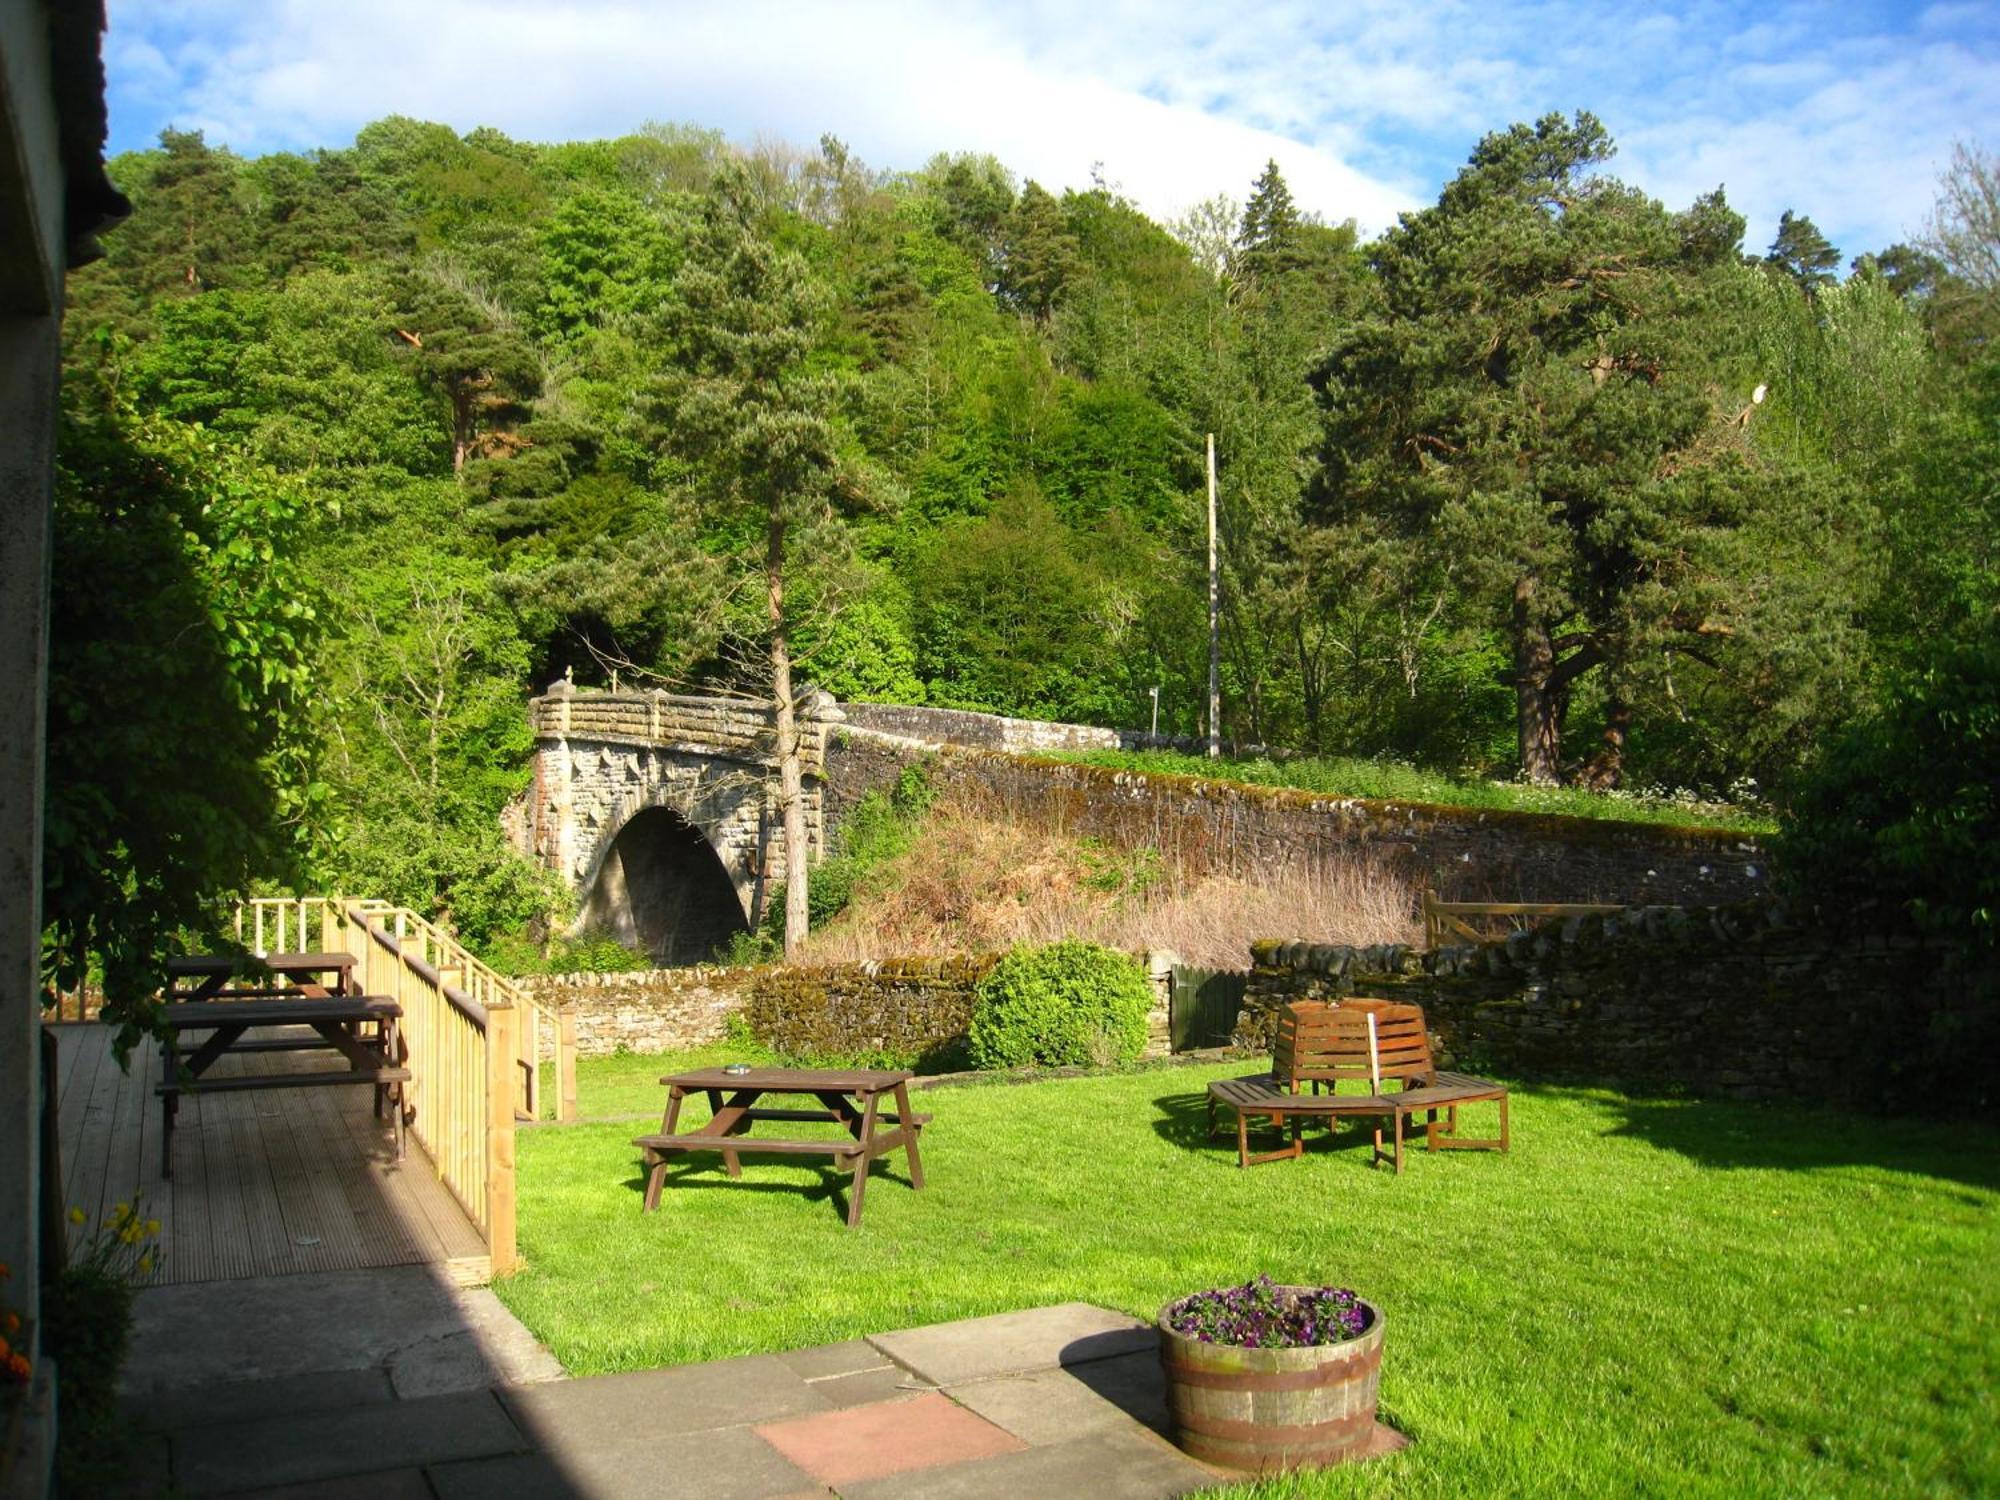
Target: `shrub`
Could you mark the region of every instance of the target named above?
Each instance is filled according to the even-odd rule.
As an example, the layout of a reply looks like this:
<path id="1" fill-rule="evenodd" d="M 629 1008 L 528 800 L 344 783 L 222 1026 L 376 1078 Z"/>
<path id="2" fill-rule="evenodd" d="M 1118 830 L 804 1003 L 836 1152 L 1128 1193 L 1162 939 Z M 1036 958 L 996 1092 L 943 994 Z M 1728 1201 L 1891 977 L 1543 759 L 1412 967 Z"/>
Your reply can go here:
<path id="1" fill-rule="evenodd" d="M 1927 669 L 1895 685 L 1884 713 L 1849 730 L 1832 745 L 1797 798 L 1782 831 L 1781 858 L 1796 891 L 1833 912 L 1890 900 L 1905 909 L 1923 926 L 1972 952 L 1992 956 L 2000 946 L 2000 803 L 1993 771 L 2000 755 L 2000 625 L 1989 620 L 1981 638 L 1944 653 Z"/>
<path id="2" fill-rule="evenodd" d="M 121 1203 L 71 1251 L 70 1264 L 46 1278 L 42 1290 L 43 1345 L 59 1366 L 61 1411 L 57 1457 L 59 1488 L 65 1493 L 101 1493 L 122 1468 L 130 1448 L 130 1427 L 119 1419 L 116 1384 L 128 1349 L 135 1282 L 151 1276 L 157 1268 L 158 1220 L 146 1218 L 142 1205 Z M 70 1224 L 87 1229 L 87 1215 L 78 1207 L 69 1213 Z"/>
<path id="3" fill-rule="evenodd" d="M 979 983 L 968 1035 L 969 1053 L 976 1068 L 1109 1064 L 1133 1060 L 1145 1044 L 1153 990 L 1142 968 L 1132 958 L 1093 944 L 1069 941 L 1038 947 L 1018 946 L 1001 959 Z"/>
<path id="4" fill-rule="evenodd" d="M 966 1032 L 974 1007 L 975 985 L 993 964 L 991 958 L 945 958 L 771 969 L 754 980 L 745 1014 L 755 1038 L 787 1061 L 805 1065 L 894 1067 L 926 1072 L 952 1071 L 964 1065 Z"/>

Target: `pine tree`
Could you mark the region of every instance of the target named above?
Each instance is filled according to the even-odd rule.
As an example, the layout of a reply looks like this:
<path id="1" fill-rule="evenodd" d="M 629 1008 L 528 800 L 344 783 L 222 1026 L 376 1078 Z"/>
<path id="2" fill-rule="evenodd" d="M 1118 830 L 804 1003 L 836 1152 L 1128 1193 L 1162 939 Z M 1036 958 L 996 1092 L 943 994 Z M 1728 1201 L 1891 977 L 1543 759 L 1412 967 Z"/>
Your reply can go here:
<path id="1" fill-rule="evenodd" d="M 1239 278 L 1252 281 L 1267 281 L 1300 266 L 1300 216 L 1275 160 L 1270 160 L 1254 184 L 1243 213 L 1235 245 L 1234 269 Z"/>
<path id="2" fill-rule="evenodd" d="M 1842 256 L 1809 217 L 1787 210 L 1782 213 L 1777 233 L 1765 258 L 1765 264 L 1790 276 L 1808 296 L 1835 282 Z"/>
<path id="3" fill-rule="evenodd" d="M 785 954 L 794 958 L 807 935 L 809 859 L 785 582 L 788 533 L 821 516 L 840 478 L 830 387 L 804 368 L 825 309 L 824 294 L 797 252 L 781 252 L 755 232 L 756 202 L 748 175 L 733 167 L 718 176 L 696 245 L 675 279 L 679 295 L 667 318 L 677 359 L 653 381 L 646 407 L 660 446 L 692 467 L 705 501 L 744 522 L 755 512 L 763 522 L 768 660 L 776 724 L 786 876 Z"/>
<path id="4" fill-rule="evenodd" d="M 1061 204 L 1033 180 L 1028 182 L 1007 221 L 1003 234 L 1003 253 L 999 289 L 1004 298 L 1044 322 L 1078 267 L 1078 246 L 1065 223 Z"/>

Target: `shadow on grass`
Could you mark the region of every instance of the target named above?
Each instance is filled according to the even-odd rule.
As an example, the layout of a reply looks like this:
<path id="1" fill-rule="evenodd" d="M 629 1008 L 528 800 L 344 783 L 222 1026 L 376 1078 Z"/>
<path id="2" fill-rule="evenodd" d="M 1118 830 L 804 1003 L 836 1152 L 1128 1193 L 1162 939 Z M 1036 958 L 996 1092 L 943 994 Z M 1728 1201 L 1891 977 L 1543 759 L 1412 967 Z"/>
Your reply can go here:
<path id="1" fill-rule="evenodd" d="M 1605 1096 L 1594 1091 L 1583 1091 L 1623 1115 L 1623 1121 L 1602 1134 L 1635 1139 L 1680 1154 L 1708 1168 L 1801 1171 L 1840 1166 L 1862 1166 L 1946 1179 L 1989 1192 L 2000 1191 L 2000 1134 L 1989 1125 L 1882 1117 L 1803 1105 L 1647 1094 Z M 1547 1089 L 1550 1096 L 1574 1092 L 1566 1089 Z"/>
<path id="2" fill-rule="evenodd" d="M 1159 1112 L 1151 1124 L 1156 1134 L 1174 1147 L 1203 1154 L 1233 1166 L 1236 1162 L 1235 1112 L 1218 1108 L 1214 1118 L 1214 1133 L 1212 1137 L 1206 1090 L 1200 1092 L 1159 1095 L 1152 1101 Z M 1359 1118 L 1336 1121 L 1309 1117 L 1302 1122 L 1304 1147 L 1307 1153 L 1337 1152 L 1351 1148 L 1367 1153 L 1371 1148 L 1374 1125 Z M 1250 1127 L 1250 1143 L 1253 1154 L 1276 1150 L 1289 1138 L 1289 1124 L 1282 1133 L 1265 1118 L 1253 1116 Z"/>
<path id="3" fill-rule="evenodd" d="M 746 1160 L 743 1165 L 747 1176 L 731 1179 L 719 1157 L 712 1161 L 684 1161 L 670 1164 L 662 1185 L 662 1208 L 675 1192 L 725 1190 L 734 1193 L 780 1194 L 812 1201 L 830 1201 L 844 1224 L 853 1173 L 832 1167 L 812 1167 L 819 1174 L 817 1182 L 761 1181 L 747 1175 L 761 1165 L 777 1165 Z M 897 1173 L 885 1159 L 872 1161 L 867 1177 L 871 1188 L 880 1182 L 916 1190 L 909 1176 Z M 647 1176 L 643 1169 L 623 1185 L 643 1199 Z M 802 1164 L 788 1160 L 784 1166 L 797 1170 Z M 742 1153 L 746 1157 L 755 1157 L 753 1146 Z"/>

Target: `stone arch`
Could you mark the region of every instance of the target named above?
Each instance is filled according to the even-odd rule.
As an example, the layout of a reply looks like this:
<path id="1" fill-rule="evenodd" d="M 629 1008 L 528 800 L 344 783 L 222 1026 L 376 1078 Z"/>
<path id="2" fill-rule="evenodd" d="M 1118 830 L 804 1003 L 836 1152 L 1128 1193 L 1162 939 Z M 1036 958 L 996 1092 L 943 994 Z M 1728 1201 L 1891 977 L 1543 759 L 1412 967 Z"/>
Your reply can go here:
<path id="1" fill-rule="evenodd" d="M 607 932 L 665 965 L 703 961 L 735 933 L 749 930 L 748 913 L 739 884 L 703 828 L 672 807 L 656 804 L 640 808 L 602 839 L 585 886 L 579 925 Z"/>

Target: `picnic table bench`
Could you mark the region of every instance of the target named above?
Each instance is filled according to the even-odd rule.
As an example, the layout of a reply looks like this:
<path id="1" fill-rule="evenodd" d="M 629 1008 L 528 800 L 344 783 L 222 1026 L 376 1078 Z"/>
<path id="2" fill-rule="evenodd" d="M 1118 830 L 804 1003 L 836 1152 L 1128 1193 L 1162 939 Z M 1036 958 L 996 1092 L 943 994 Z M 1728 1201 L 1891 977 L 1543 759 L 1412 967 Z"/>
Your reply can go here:
<path id="1" fill-rule="evenodd" d="M 1396 1173 L 1402 1170 L 1405 1122 L 1413 1113 L 1424 1112 L 1426 1149 L 1510 1149 L 1508 1089 L 1499 1082 L 1436 1069 L 1422 1012 L 1418 1006 L 1356 997 L 1335 1008 L 1318 1002 L 1296 1002 L 1283 1009 L 1272 1073 L 1210 1083 L 1207 1093 L 1209 1132 L 1215 1134 L 1218 1105 L 1235 1112 L 1240 1166 L 1299 1157 L 1303 1152 L 1302 1123 L 1307 1118 L 1388 1117 L 1393 1121 L 1393 1152 L 1384 1152 L 1381 1126 L 1376 1127 L 1372 1162 L 1391 1162 Z M 1475 1140 L 1458 1136 L 1458 1106 L 1487 1100 L 1500 1105 L 1499 1137 Z M 1278 1150 L 1252 1155 L 1247 1128 L 1252 1118 L 1267 1118 L 1282 1134 L 1289 1125 L 1290 1140 Z M 1363 1081 L 1370 1092 L 1342 1096 L 1337 1087 L 1342 1081 Z"/>
<path id="2" fill-rule="evenodd" d="M 661 1132 L 636 1138 L 647 1173 L 644 1211 L 657 1209 L 671 1157 L 693 1151 L 718 1151 L 730 1178 L 740 1178 L 743 1153 L 829 1157 L 837 1169 L 852 1172 L 846 1219 L 849 1228 L 859 1224 L 869 1167 L 874 1160 L 898 1148 L 906 1152 L 913 1189 L 924 1187 L 918 1139 L 931 1116 L 910 1111 L 906 1071 L 755 1068 L 739 1073 L 715 1067 L 661 1078 L 670 1092 Z M 767 1122 L 837 1122 L 849 1131 L 848 1139 L 748 1136 L 752 1124 Z M 698 1131 L 677 1131 L 683 1101 L 695 1092 L 706 1096 L 712 1115 Z M 765 1094 L 811 1096 L 819 1108 L 761 1107 L 756 1102 Z M 893 1113 L 880 1108 L 885 1099 L 893 1100 Z"/>
<path id="3" fill-rule="evenodd" d="M 373 1085 L 377 1119 L 392 1106 L 397 1159 L 405 1154 L 404 1088 L 412 1074 L 403 1066 L 398 1028 L 403 1009 L 393 997 L 350 994 L 353 955 L 343 953 L 269 954 L 260 963 L 287 984 L 232 984 L 239 961 L 226 955 L 195 955 L 168 959 L 161 1083 L 155 1088 L 163 1109 L 162 1174 L 172 1176 L 172 1137 L 180 1096 L 186 1092 L 218 1093 L 337 1084 Z M 346 1067 L 207 1077 L 214 1064 L 229 1054 L 323 1050 L 338 1052 Z M 183 1056 L 186 1033 L 209 1033 Z M 281 1034 L 248 1036 L 248 1032 L 276 1028 Z"/>

